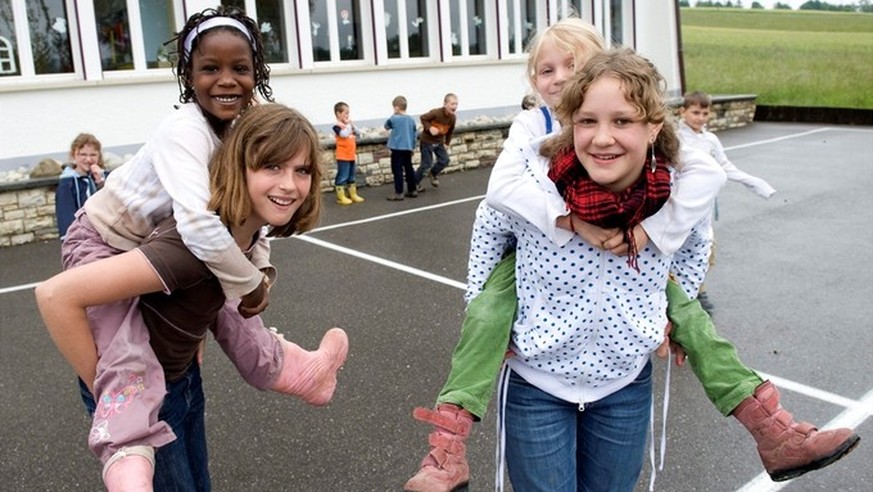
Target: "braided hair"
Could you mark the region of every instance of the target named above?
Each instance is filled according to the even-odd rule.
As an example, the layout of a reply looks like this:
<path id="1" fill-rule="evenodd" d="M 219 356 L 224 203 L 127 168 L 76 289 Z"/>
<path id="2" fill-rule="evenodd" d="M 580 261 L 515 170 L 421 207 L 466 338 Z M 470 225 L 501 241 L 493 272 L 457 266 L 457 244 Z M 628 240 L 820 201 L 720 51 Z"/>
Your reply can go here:
<path id="1" fill-rule="evenodd" d="M 206 9 L 189 17 L 184 27 L 173 38 L 164 44 L 175 44 L 176 66 L 174 70 L 180 90 L 180 103 L 186 103 L 192 101 L 195 97 L 192 80 L 192 59 L 190 55 L 197 47 L 202 36 L 195 37 L 187 53 L 184 44 L 190 33 L 198 28 L 203 22 L 216 17 L 226 17 L 240 22 L 246 29 L 249 35 L 246 39 L 252 49 L 255 87 L 266 101 L 273 101 L 272 90 L 269 84 L 270 69 L 264 58 L 264 47 L 257 23 L 238 8 L 230 6 L 218 6 L 220 7 Z M 217 26 L 211 29 L 223 29 L 245 38 L 244 34 L 236 29 L 221 26 Z"/>

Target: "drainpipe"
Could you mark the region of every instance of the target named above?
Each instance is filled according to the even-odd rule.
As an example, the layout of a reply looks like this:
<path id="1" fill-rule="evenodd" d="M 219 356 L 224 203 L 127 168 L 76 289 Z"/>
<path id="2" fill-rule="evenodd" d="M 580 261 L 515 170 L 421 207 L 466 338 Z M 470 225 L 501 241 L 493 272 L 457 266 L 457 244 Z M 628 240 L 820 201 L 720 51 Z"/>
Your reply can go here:
<path id="1" fill-rule="evenodd" d="M 674 0 L 674 4 L 676 23 L 677 54 L 679 66 L 680 82 L 680 95 L 684 94 L 686 90 L 686 85 L 684 65 L 684 54 L 681 30 L 681 17 L 679 4 L 679 0 Z"/>

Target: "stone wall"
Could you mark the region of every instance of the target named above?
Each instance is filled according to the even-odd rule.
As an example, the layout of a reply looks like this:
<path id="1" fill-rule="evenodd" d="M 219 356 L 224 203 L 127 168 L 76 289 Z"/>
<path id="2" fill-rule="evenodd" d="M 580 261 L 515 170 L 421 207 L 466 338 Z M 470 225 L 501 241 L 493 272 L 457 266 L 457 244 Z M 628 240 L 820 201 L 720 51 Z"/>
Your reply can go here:
<path id="1" fill-rule="evenodd" d="M 57 238 L 58 236 L 55 218 L 55 191 L 57 183 L 57 178 L 44 178 L 0 185 L 0 247 L 23 244 L 38 241 Z"/>
<path id="2" fill-rule="evenodd" d="M 0 247 L 58 238 L 54 204 L 57 178 L 41 178 L 9 183 L 0 183 Z M 496 123 L 472 124 L 457 128 L 450 149 L 451 161 L 445 172 L 453 172 L 490 166 L 495 162 L 507 134 L 510 121 Z M 358 143 L 358 169 L 357 180 L 360 186 L 377 186 L 394 183 L 385 136 L 361 138 Z M 714 131 L 743 126 L 752 122 L 755 112 L 755 95 L 745 96 L 713 96 L 713 117 L 708 127 Z M 321 187 L 326 191 L 332 191 L 336 169 L 333 156 L 333 141 L 325 143 L 324 158 L 326 173 Z M 419 152 L 414 153 L 414 162 L 416 166 L 420 160 Z M 674 103 L 675 111 L 678 116 L 678 106 Z"/>
<path id="3" fill-rule="evenodd" d="M 715 132 L 722 130 L 745 126 L 752 123 L 755 117 L 756 105 L 756 95 L 748 95 L 722 96 L 712 95 L 711 118 L 707 126 L 710 131 Z M 677 101 L 673 101 L 674 113 L 678 121 L 682 101 L 680 97 Z"/>
<path id="4" fill-rule="evenodd" d="M 454 172 L 494 165 L 508 131 L 509 122 L 483 125 L 470 126 L 456 129 L 449 149 L 450 163 L 444 172 Z M 379 137 L 361 138 L 357 143 L 357 175 L 356 180 L 359 186 L 377 186 L 394 183 L 390 162 L 390 152 L 386 145 L 387 137 Z M 323 160 L 326 164 L 325 179 L 321 182 L 324 191 L 333 191 L 336 168 L 334 157 L 334 142 L 324 144 Z M 413 156 L 413 166 L 417 168 L 420 161 L 420 152 L 416 151 Z"/>

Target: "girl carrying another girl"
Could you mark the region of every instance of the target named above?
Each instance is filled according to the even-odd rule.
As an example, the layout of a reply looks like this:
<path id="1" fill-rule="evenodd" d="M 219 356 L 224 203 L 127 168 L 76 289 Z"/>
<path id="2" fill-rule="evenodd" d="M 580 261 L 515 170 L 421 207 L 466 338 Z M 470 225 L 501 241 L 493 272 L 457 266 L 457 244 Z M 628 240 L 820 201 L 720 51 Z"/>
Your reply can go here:
<path id="1" fill-rule="evenodd" d="M 171 485 L 207 491 L 209 481 L 203 425 L 204 408 L 197 352 L 208 330 L 216 331 L 216 321 L 227 299 L 216 276 L 184 244 L 174 216 L 163 219 L 138 248 L 68 270 L 37 286 L 36 293 L 40 309 L 49 331 L 67 329 L 74 324 L 88 326 L 87 308 L 139 296 L 138 309 L 130 309 L 123 325 L 146 325 L 147 332 L 136 330 L 129 339 L 135 345 L 123 355 L 136 356 L 135 351 L 151 346 L 167 382 L 167 394 L 160 408 L 160 419 L 166 419 L 178 439 L 158 449 L 156 456 L 155 488 L 161 490 Z M 209 205 L 232 235 L 235 247 L 248 257 L 262 237 L 262 227 L 269 226 L 267 236 L 284 237 L 307 231 L 316 225 L 320 211 L 320 146 L 316 131 L 298 112 L 278 104 L 262 104 L 245 112 L 213 159 L 210 169 L 211 195 Z M 337 327 L 327 332 L 318 352 L 306 353 L 294 345 L 300 363 L 298 376 L 283 382 L 316 403 L 329 402 L 336 384 L 336 371 L 345 359 L 347 348 L 345 333 Z M 126 489 L 137 482 L 147 491 L 152 485 L 150 451 L 134 445 L 110 458 L 104 477 L 108 490 Z M 116 414 L 122 420 L 128 418 L 128 405 L 138 398 L 145 380 L 131 379 L 126 387 L 112 398 L 88 402 L 89 411 L 104 422 Z M 287 344 L 266 330 L 260 330 L 259 343 L 277 353 Z M 124 349 L 110 343 L 101 357 L 114 358 Z M 84 290 L 75 287 L 98 274 L 103 281 Z M 102 424 L 91 434 L 109 434 L 113 428 Z"/>
<path id="2" fill-rule="evenodd" d="M 724 175 L 709 157 L 686 147 L 679 152 L 682 168 L 674 173 L 672 194 L 661 210 L 628 228 L 600 227 L 581 219 L 588 213 L 567 203 L 541 166 L 529 166 L 522 153 L 535 137 L 534 148 L 542 143 L 542 136 L 561 127 L 553 112 L 567 78 L 593 54 L 603 49 L 600 37 L 590 25 L 578 19 L 563 19 L 540 34 L 531 45 L 529 68 L 531 82 L 548 106 L 520 113 L 514 121 L 489 183 L 488 204 L 514 217 L 523 218 L 558 246 L 567 245 L 577 234 L 589 244 L 618 256 L 630 253 L 635 260 L 637 251 L 643 251 L 649 234 L 661 253 L 672 254 L 688 241 L 710 242 L 707 225 L 698 223 L 708 215 L 713 200 L 724 182 Z M 732 345 L 717 335 L 710 319 L 694 300 L 695 286 L 703 279 L 705 267 L 687 262 L 675 274 L 686 281 L 680 286 L 672 282 L 668 286 L 669 314 L 674 324 L 675 340 L 688 345 L 693 368 L 713 403 L 726 415 L 733 413 L 747 426 L 759 444 L 760 457 L 773 478 L 781 481 L 824 466 L 846 454 L 859 440 L 848 428 L 820 432 L 809 424 L 798 424 L 778 405 L 778 392 L 740 362 Z M 431 448 L 418 473 L 406 483 L 406 491 L 452 490 L 470 479 L 465 454 L 465 443 L 473 422 L 484 415 L 508 341 L 508 328 L 515 318 L 516 276 L 517 272 L 514 255 L 494 266 L 483 261 L 474 236 L 469 267 L 467 314 L 460 339 L 452 358 L 451 372 L 438 398 L 436 410 L 417 408 L 415 418 L 436 425 L 429 439 Z M 778 423 L 780 431 L 773 436 L 762 431 L 771 423 Z M 696 225 L 698 233 L 688 238 Z"/>
<path id="3" fill-rule="evenodd" d="M 311 354 L 284 340 L 275 346 L 258 316 L 244 320 L 266 307 L 268 288 L 276 272 L 269 262 L 269 244 L 263 236 L 253 246 L 249 260 L 219 217 L 206 207 L 210 199 L 208 163 L 238 116 L 252 105 L 255 87 L 268 102 L 273 97 L 257 24 L 235 8 L 219 8 L 192 15 L 177 37 L 178 62 L 176 70 L 183 105 L 166 119 L 133 158 L 110 174 L 103 189 L 91 197 L 70 228 L 62 252 L 65 270 L 123 253 L 139 246 L 161 221 L 172 215 L 183 244 L 214 273 L 228 301 L 217 313 L 216 336 L 242 376 L 252 386 L 298 395 L 312 404 L 325 404 L 332 395 L 314 394 L 286 384 L 295 378 L 319 380 L 301 369 Z M 142 344 L 145 329 L 140 322 L 136 299 L 128 298 L 88 308 L 87 323 L 46 323 L 56 345 L 98 401 L 122 412 L 96 413 L 88 446 L 104 463 L 104 475 L 132 454 L 150 455 L 151 450 L 176 439 L 168 423 L 157 420 L 165 389 L 164 372 L 149 344 Z M 326 335 L 332 362 L 317 373 L 335 371 L 345 358 L 346 334 L 333 332 Z"/>

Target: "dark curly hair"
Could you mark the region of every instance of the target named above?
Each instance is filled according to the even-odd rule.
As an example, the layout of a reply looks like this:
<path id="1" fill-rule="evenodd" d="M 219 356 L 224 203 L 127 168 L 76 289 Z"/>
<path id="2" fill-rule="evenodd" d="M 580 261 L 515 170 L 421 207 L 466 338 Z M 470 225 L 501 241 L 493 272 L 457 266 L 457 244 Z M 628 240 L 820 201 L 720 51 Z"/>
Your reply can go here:
<path id="1" fill-rule="evenodd" d="M 245 38 L 252 45 L 255 87 L 266 101 L 273 101 L 272 90 L 269 84 L 270 69 L 264 58 L 264 47 L 257 23 L 238 8 L 229 6 L 221 6 L 215 9 L 210 8 L 194 14 L 188 19 L 184 27 L 173 38 L 164 44 L 175 44 L 176 66 L 174 70 L 180 90 L 180 102 L 185 103 L 194 100 L 194 93 L 192 81 L 192 65 L 190 53 L 186 55 L 184 47 L 186 37 L 201 24 L 207 20 L 216 17 L 226 17 L 237 20 L 245 26 L 251 39 Z M 215 30 L 223 29 L 242 37 L 245 36 L 236 29 L 224 26 L 215 26 Z M 194 37 L 191 49 L 192 53 L 196 48 L 202 36 Z"/>

